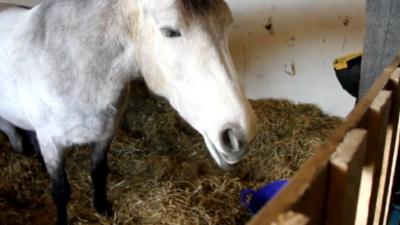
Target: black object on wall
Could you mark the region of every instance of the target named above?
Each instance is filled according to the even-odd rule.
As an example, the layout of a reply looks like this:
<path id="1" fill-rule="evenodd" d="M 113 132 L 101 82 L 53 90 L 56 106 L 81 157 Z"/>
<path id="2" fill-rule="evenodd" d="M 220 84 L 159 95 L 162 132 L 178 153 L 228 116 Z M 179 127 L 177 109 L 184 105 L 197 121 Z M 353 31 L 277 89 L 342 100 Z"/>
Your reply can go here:
<path id="1" fill-rule="evenodd" d="M 343 89 L 347 91 L 349 94 L 358 99 L 360 83 L 361 63 L 362 57 L 361 53 L 355 53 L 353 54 L 336 59 L 334 65 L 336 76 L 340 83 Z"/>

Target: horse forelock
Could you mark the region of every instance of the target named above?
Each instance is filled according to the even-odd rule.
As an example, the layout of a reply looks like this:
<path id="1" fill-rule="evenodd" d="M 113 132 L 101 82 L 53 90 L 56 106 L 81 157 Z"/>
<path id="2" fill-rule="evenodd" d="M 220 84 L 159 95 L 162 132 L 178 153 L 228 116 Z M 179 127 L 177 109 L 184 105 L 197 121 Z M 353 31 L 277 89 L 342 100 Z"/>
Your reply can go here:
<path id="1" fill-rule="evenodd" d="M 177 2 L 180 8 L 182 13 L 189 16 L 198 15 L 203 15 L 208 13 L 211 11 L 215 11 L 221 8 L 221 4 L 225 3 L 224 2 L 223 0 L 177 0 Z"/>

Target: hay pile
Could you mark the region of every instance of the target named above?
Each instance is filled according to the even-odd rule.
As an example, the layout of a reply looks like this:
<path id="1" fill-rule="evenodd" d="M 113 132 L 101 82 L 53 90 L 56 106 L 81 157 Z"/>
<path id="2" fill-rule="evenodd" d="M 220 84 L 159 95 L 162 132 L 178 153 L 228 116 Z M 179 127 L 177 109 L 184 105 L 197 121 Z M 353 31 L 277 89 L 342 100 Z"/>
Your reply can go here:
<path id="1" fill-rule="evenodd" d="M 241 189 L 247 187 L 256 188 L 270 181 L 283 178 L 289 178 L 312 153 L 313 148 L 324 140 L 332 129 L 338 125 L 340 119 L 327 116 L 314 106 L 302 104 L 296 105 L 288 101 L 269 100 L 255 101 L 252 104 L 259 118 L 259 132 L 252 146 L 251 153 L 230 173 L 223 173 L 215 167 L 207 153 L 201 137 L 180 119 L 174 111 L 163 101 L 148 96 L 147 92 L 139 88 L 135 92 L 133 103 L 129 107 L 124 129 L 118 133 L 109 155 L 110 174 L 108 187 L 109 199 L 113 202 L 114 216 L 109 219 L 97 215 L 91 205 L 91 184 L 89 176 L 89 150 L 84 147 L 69 150 L 66 156 L 68 172 L 72 189 L 72 199 L 69 205 L 69 216 L 71 224 L 166 225 L 224 225 L 245 224 L 250 218 L 245 209 L 238 204 L 238 197 Z M 0 134 L 0 225 L 23 224 L 54 224 L 55 210 L 50 193 L 51 185 L 41 165 L 33 158 L 27 158 L 12 152 L 6 138 Z"/>

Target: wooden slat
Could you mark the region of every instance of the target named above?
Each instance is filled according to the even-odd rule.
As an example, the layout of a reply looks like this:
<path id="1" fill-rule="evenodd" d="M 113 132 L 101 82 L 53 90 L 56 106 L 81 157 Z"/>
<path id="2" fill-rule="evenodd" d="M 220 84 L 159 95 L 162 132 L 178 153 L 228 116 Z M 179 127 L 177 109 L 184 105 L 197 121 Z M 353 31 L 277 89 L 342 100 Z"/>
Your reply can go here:
<path id="1" fill-rule="evenodd" d="M 396 134 L 397 136 L 394 148 L 392 159 L 392 164 L 390 168 L 390 172 L 389 183 L 387 191 L 388 195 L 386 199 L 386 204 L 384 205 L 385 209 L 382 223 L 380 224 L 388 224 L 389 210 L 390 210 L 391 200 L 393 192 L 394 183 L 396 174 L 397 171 L 398 173 L 399 163 L 399 159 L 400 135 L 400 131 L 399 127 L 400 125 L 400 121 L 398 121 L 397 126 L 398 128 Z"/>
<path id="2" fill-rule="evenodd" d="M 388 191 L 389 179 L 390 175 L 388 172 L 390 167 L 391 170 L 391 161 L 392 159 L 390 158 L 392 154 L 391 151 L 392 150 L 391 146 L 391 142 L 393 134 L 393 126 L 389 126 L 387 130 L 386 142 L 383 156 L 381 174 L 380 172 L 379 187 L 377 192 L 377 196 L 375 206 L 376 204 L 375 212 L 370 212 L 374 215 L 373 224 L 377 225 L 382 224 L 384 218 L 386 207 L 386 203 L 388 195 L 389 194 Z"/>
<path id="3" fill-rule="evenodd" d="M 277 221 L 272 223 L 271 225 L 308 225 L 309 221 L 309 220 L 305 215 L 291 211 L 290 212 L 283 214 L 279 215 Z"/>
<path id="4" fill-rule="evenodd" d="M 385 144 L 387 127 L 391 102 L 391 91 L 381 91 L 370 106 L 370 109 L 367 115 L 368 127 L 368 142 L 364 165 L 362 173 L 361 184 L 361 190 L 359 198 L 360 205 L 358 205 L 357 212 L 356 224 L 373 224 L 374 214 L 376 206 L 377 193 L 379 189 L 380 171 L 381 171 L 383 155 L 383 149 Z"/>
<path id="5" fill-rule="evenodd" d="M 349 132 L 342 143 L 338 147 L 337 151 L 331 156 L 329 172 L 330 176 L 327 207 L 326 216 L 327 214 L 326 225 L 353 225 L 355 222 L 355 216 L 358 200 L 358 193 L 360 188 L 361 174 L 366 148 L 366 140 L 367 130 L 356 129 Z"/>
<path id="6" fill-rule="evenodd" d="M 384 213 L 382 221 L 380 224 L 388 224 L 388 220 L 390 212 L 390 209 L 393 191 L 395 176 L 399 166 L 399 145 L 399 138 L 397 138 L 396 143 L 393 154 L 391 167 L 389 168 L 390 170 L 389 182 L 387 192 L 388 196 L 386 198 L 386 202 L 384 206 Z M 397 137 L 399 137 L 400 135 L 399 128 L 397 131 Z M 399 127 L 400 123 L 398 123 Z"/>
<path id="7" fill-rule="evenodd" d="M 267 225 L 277 222 L 277 216 L 292 211 L 303 214 L 310 219 L 310 224 L 318 224 L 322 218 L 311 218 L 310 214 L 313 216 L 318 213 L 322 217 L 323 204 L 325 200 L 324 196 L 326 192 L 321 188 L 326 184 L 327 172 L 327 165 L 331 154 L 327 151 L 319 151 L 310 158 L 304 165 L 291 179 L 286 187 L 281 190 L 274 199 L 273 199 L 262 209 L 261 213 L 258 213 L 249 223 L 249 225 Z M 317 212 L 312 212 L 312 210 L 317 210 Z"/>
<path id="8" fill-rule="evenodd" d="M 272 221 L 276 221 L 277 216 L 281 214 L 286 213 L 295 207 L 297 208 L 301 208 L 301 203 L 304 202 L 305 197 L 309 192 L 314 182 L 319 179 L 327 181 L 327 179 L 322 179 L 327 172 L 326 169 L 330 157 L 337 147 L 343 140 L 348 131 L 359 126 L 359 125 L 368 111 L 370 106 L 378 94 L 388 83 L 388 81 L 394 71 L 400 64 L 400 56 L 398 56 L 393 60 L 392 64 L 387 67 L 368 92 L 359 102 L 350 114 L 344 121 L 321 146 L 317 149 L 315 153 L 292 178 L 288 185 L 279 192 L 276 197 L 271 200 L 264 208 L 259 211 L 247 225 L 270 225 Z M 314 218 L 310 218 L 312 223 L 313 219 Z M 324 197 L 322 200 L 326 200 Z"/>
<path id="9" fill-rule="evenodd" d="M 394 176 L 394 167 L 397 163 L 397 151 L 399 147 L 399 121 L 400 99 L 400 70 L 398 67 L 395 71 L 391 77 L 386 89 L 392 91 L 392 96 L 391 111 L 389 121 L 389 126 L 388 126 L 385 151 L 382 167 L 381 177 L 380 184 L 382 188 L 378 194 L 378 204 L 383 206 L 375 211 L 375 220 L 374 224 L 387 224 L 387 220 L 389 212 L 391 195 L 392 189 L 392 183 Z"/>
<path id="10" fill-rule="evenodd" d="M 317 176 L 315 176 L 310 185 L 308 189 L 304 194 L 299 200 L 293 207 L 293 211 L 300 212 L 305 215 L 309 218 L 308 225 L 319 225 L 324 223 L 325 219 L 325 208 L 327 199 L 328 179 L 328 166 L 327 163 L 324 167 L 319 169 Z"/>
<path id="11" fill-rule="evenodd" d="M 390 149 L 391 151 L 391 146 L 390 146 L 393 133 L 393 127 L 389 126 L 387 130 L 386 141 L 386 142 L 383 154 L 382 164 L 379 181 L 378 182 L 378 186 L 376 202 L 374 203 L 376 208 L 374 212 L 370 212 L 372 213 L 374 218 L 372 223 L 378 225 L 382 223 L 380 223 L 383 219 L 383 217 L 385 210 L 387 194 L 387 185 L 386 181 L 388 177 L 388 176 L 387 172 L 390 165 L 390 160 L 389 156 L 391 155 Z"/>
<path id="12" fill-rule="evenodd" d="M 385 90 L 388 90 L 393 92 L 392 101 L 392 108 L 390 116 L 390 120 L 396 122 L 393 120 L 398 120 L 399 116 L 400 107 L 399 102 L 400 104 L 400 68 L 396 68 L 393 72 L 389 79 L 389 81 L 385 87 Z"/>
<path id="13" fill-rule="evenodd" d="M 382 196 L 385 191 L 385 187 L 381 181 L 383 176 L 384 176 L 382 168 L 384 164 L 385 154 L 387 158 L 388 157 L 390 146 L 387 149 L 385 145 L 386 144 L 388 127 L 392 97 L 392 91 L 381 91 L 376 100 L 371 106 L 369 117 L 370 117 L 369 132 L 372 135 L 368 138 L 375 138 L 376 144 L 374 141 L 368 140 L 371 145 L 367 149 L 366 159 L 366 163 L 373 162 L 374 166 L 373 182 L 372 189 L 371 197 L 369 205 L 370 211 L 369 209 L 370 214 L 368 216 L 368 224 L 379 225 L 380 217 L 382 209 L 384 209 Z M 368 161 L 368 156 L 371 156 L 370 161 Z M 377 133 L 373 134 L 374 130 Z M 392 132 L 391 128 L 389 131 Z M 391 133 L 388 135 L 392 135 Z M 371 152 L 367 151 L 371 150 Z"/>

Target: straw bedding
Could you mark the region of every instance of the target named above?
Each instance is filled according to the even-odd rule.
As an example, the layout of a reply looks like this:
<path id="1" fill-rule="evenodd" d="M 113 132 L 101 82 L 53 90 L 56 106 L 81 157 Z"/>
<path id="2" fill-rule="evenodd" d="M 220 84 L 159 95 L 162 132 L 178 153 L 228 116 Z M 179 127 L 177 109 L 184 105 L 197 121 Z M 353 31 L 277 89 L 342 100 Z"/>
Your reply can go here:
<path id="1" fill-rule="evenodd" d="M 258 125 L 258 134 L 247 157 L 228 174 L 217 169 L 208 155 L 201 137 L 184 122 L 178 116 L 165 102 L 150 95 L 140 84 L 134 89 L 123 127 L 118 133 L 109 152 L 109 161 L 110 173 L 108 187 L 109 198 L 113 203 L 114 215 L 110 218 L 105 218 L 97 214 L 91 206 L 91 195 L 92 191 L 89 168 L 90 150 L 86 147 L 78 147 L 67 151 L 66 157 L 67 167 L 72 190 L 72 198 L 69 205 L 69 216 L 71 224 L 166 225 L 180 224 L 185 225 L 228 225 L 245 224 L 251 217 L 239 203 L 239 194 L 241 189 L 247 187 L 256 188 L 276 179 L 289 178 L 313 152 L 314 147 L 321 143 L 340 122 L 339 118 L 327 116 L 313 105 L 297 104 L 284 100 L 260 100 L 251 102 L 259 118 Z M 33 157 L 29 158 L 12 152 L 5 136 L 0 134 L 0 224 L 8 225 L 15 224 L 38 224 L 42 225 L 53 224 L 56 216 L 51 196 L 51 185 L 42 165 Z"/>

